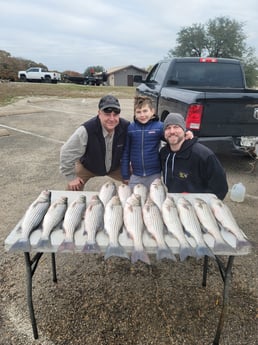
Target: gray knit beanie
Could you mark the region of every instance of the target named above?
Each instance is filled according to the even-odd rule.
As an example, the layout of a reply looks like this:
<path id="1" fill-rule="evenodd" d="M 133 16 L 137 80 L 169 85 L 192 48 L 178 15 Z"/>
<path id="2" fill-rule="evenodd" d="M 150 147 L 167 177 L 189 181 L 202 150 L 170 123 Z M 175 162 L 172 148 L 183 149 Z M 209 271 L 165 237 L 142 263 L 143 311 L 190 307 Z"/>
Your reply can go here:
<path id="1" fill-rule="evenodd" d="M 178 113 L 169 113 L 165 119 L 164 124 L 164 131 L 168 125 L 177 125 L 181 127 L 185 132 L 186 130 L 186 128 L 185 121 L 182 115 Z"/>

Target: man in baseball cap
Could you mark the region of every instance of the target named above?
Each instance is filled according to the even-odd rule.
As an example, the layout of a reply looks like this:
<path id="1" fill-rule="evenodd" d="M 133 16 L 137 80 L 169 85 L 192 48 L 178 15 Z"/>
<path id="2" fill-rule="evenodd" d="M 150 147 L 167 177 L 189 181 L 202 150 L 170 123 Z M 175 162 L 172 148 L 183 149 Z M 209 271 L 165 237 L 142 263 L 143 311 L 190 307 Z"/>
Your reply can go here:
<path id="1" fill-rule="evenodd" d="M 168 189 L 168 193 L 214 193 L 219 199 L 224 199 L 228 191 L 228 186 L 225 172 L 221 164 L 215 154 L 207 147 L 199 143 L 197 137 L 186 141 L 186 126 L 185 121 L 182 115 L 178 113 L 169 113 L 164 121 L 164 137 L 167 143 L 160 151 L 160 155 L 162 167 L 163 179 Z"/>
<path id="2" fill-rule="evenodd" d="M 98 104 L 98 115 L 81 124 L 62 147 L 60 154 L 60 172 L 64 175 L 67 180 L 67 190 L 76 191 L 83 190 L 86 183 L 90 178 L 97 176 L 108 176 L 122 182 L 122 178 L 120 170 L 120 163 L 124 147 L 126 140 L 128 121 L 120 117 L 120 104 L 117 98 L 112 95 L 106 95 L 101 98 Z"/>

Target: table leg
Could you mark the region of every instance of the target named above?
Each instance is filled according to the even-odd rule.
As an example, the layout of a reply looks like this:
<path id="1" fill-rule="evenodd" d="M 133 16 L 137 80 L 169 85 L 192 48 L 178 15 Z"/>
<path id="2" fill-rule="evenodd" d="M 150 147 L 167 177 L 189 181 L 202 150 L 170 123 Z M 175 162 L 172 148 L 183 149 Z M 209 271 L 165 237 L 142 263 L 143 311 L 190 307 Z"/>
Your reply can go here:
<path id="1" fill-rule="evenodd" d="M 27 276 L 27 302 L 30 316 L 34 339 L 38 339 L 38 333 L 36 320 L 34 310 L 32 296 L 32 278 L 35 270 L 33 270 L 33 263 L 30 259 L 30 254 L 27 252 L 25 252 L 25 260 Z M 40 258 L 39 256 L 38 261 Z"/>
<path id="2" fill-rule="evenodd" d="M 43 253 L 36 253 L 34 257 L 31 258 L 29 251 L 24 253 L 25 257 L 25 263 L 27 275 L 27 301 L 31 322 L 33 333 L 34 339 L 38 339 L 38 332 L 33 303 L 32 294 L 32 279 L 37 267 L 39 261 Z M 53 281 L 57 283 L 56 266 L 55 257 L 55 253 L 51 253 L 51 254 Z"/>
<path id="3" fill-rule="evenodd" d="M 203 275 L 202 286 L 205 287 L 206 287 L 207 276 L 208 266 L 208 257 L 206 254 L 204 257 L 203 271 Z"/>
<path id="4" fill-rule="evenodd" d="M 57 282 L 56 266 L 55 253 L 51 253 L 52 270 L 53 282 L 57 283 L 55 282 Z"/>
<path id="5" fill-rule="evenodd" d="M 227 265 L 224 272 L 224 277 L 223 282 L 224 280 L 223 300 L 223 304 L 221 313 L 215 337 L 213 343 L 213 345 L 219 345 L 220 336 L 221 334 L 224 323 L 228 308 L 228 304 L 229 298 L 228 300 L 229 291 L 229 287 L 231 279 L 232 273 L 232 269 L 234 258 L 234 256 L 229 256 L 228 260 Z M 222 271 L 222 266 L 221 266 L 219 261 L 217 259 L 217 262 L 219 266 L 220 271 Z"/>

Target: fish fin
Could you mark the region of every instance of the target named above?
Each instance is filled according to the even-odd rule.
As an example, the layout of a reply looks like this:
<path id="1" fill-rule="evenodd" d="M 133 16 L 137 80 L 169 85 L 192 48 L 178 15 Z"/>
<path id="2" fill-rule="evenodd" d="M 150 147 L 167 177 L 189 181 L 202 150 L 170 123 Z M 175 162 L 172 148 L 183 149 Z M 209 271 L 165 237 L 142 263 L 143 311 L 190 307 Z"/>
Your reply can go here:
<path id="1" fill-rule="evenodd" d="M 25 252 L 30 252 L 31 250 L 31 245 L 29 240 L 21 239 L 17 241 L 16 241 L 9 250 L 10 252 L 14 251 L 21 250 Z"/>
<path id="2" fill-rule="evenodd" d="M 60 221 L 56 226 L 55 228 L 60 229 L 62 229 L 63 228 L 64 216 L 63 217 Z"/>
<path id="3" fill-rule="evenodd" d="M 166 258 L 169 259 L 174 260 L 172 261 L 177 261 L 177 260 L 174 254 L 173 255 L 169 248 L 159 248 L 157 249 L 157 253 L 156 257 L 157 261 L 159 261 Z"/>
<path id="4" fill-rule="evenodd" d="M 209 232 L 207 228 L 205 228 L 200 222 L 200 226 L 202 233 L 204 233 L 205 234 Z"/>
<path id="5" fill-rule="evenodd" d="M 122 225 L 118 233 L 119 234 L 121 234 L 123 231 L 123 225 Z"/>
<path id="6" fill-rule="evenodd" d="M 83 253 L 100 253 L 101 251 L 99 246 L 96 242 L 94 243 L 86 243 L 82 250 Z"/>
<path id="7" fill-rule="evenodd" d="M 22 233 L 22 226 L 20 225 L 17 230 L 17 233 L 20 234 Z"/>
<path id="8" fill-rule="evenodd" d="M 39 239 L 39 241 L 37 243 L 35 247 L 38 249 L 41 248 L 46 248 L 44 249 L 50 248 L 52 247 L 51 240 L 49 239 Z"/>
<path id="9" fill-rule="evenodd" d="M 185 236 L 188 236 L 186 237 L 191 238 L 192 237 L 190 232 L 188 231 L 187 230 L 184 226 L 184 230 Z"/>
<path id="10" fill-rule="evenodd" d="M 190 256 L 195 257 L 196 255 L 196 254 L 193 248 L 189 246 L 190 247 L 184 246 L 182 247 L 180 247 L 180 249 L 179 256 L 181 261 L 183 261 L 188 257 Z"/>
<path id="11" fill-rule="evenodd" d="M 108 245 L 104 258 L 105 260 L 112 256 L 116 256 L 129 259 L 129 258 L 128 254 L 127 254 L 122 246 L 118 245 L 116 246 L 112 245 Z"/>
<path id="12" fill-rule="evenodd" d="M 134 263 L 138 261 L 141 261 L 145 263 L 150 265 L 150 260 L 148 254 L 144 251 L 146 250 L 133 250 L 132 254 L 131 255 L 131 262 Z"/>
<path id="13" fill-rule="evenodd" d="M 196 247 L 196 251 L 197 259 L 204 256 L 215 257 L 211 250 L 208 247 L 199 245 Z"/>
<path id="14" fill-rule="evenodd" d="M 71 251 L 73 252 L 75 248 L 75 246 L 73 242 L 68 241 L 64 240 L 60 245 L 58 248 L 58 252 L 64 251 L 67 252 L 71 252 Z"/>
<path id="15" fill-rule="evenodd" d="M 164 235 L 169 235 L 170 233 L 170 231 L 169 231 L 167 226 L 165 224 L 163 228 Z"/>

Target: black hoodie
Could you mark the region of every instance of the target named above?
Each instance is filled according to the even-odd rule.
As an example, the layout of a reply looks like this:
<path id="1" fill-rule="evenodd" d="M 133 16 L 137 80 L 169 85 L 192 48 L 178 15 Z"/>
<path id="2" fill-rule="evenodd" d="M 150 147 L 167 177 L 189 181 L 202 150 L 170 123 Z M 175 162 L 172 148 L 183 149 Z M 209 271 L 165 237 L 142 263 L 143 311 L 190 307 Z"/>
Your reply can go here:
<path id="1" fill-rule="evenodd" d="M 211 193 L 216 195 L 219 199 L 223 200 L 228 191 L 228 185 L 225 172 L 221 164 L 215 154 L 207 147 L 197 142 L 197 138 L 193 138 L 192 140 L 185 140 L 182 145 L 179 151 L 173 153 L 168 144 L 160 150 L 160 154 L 164 181 L 168 189 L 168 193 Z"/>

